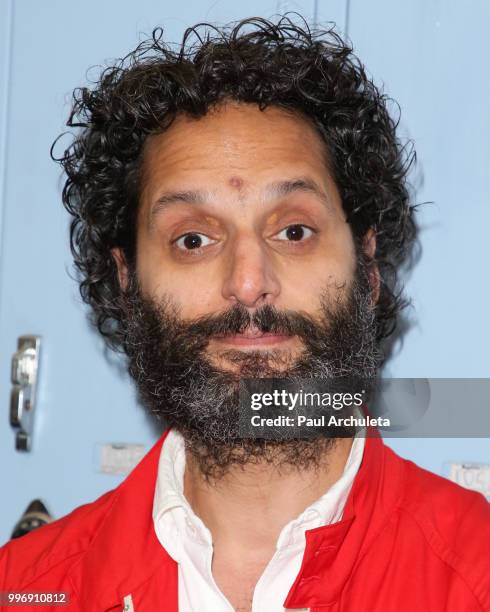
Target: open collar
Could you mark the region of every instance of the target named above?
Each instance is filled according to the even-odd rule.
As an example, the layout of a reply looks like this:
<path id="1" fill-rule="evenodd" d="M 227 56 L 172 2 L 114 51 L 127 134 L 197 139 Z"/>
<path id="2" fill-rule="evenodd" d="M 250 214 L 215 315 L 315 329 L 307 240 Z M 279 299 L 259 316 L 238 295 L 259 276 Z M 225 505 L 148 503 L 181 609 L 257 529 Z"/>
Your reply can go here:
<path id="1" fill-rule="evenodd" d="M 160 452 L 168 431 L 166 431 L 149 452 L 127 478 L 113 493 L 114 499 L 88 549 L 81 559 L 72 569 L 70 578 L 86 611 L 90 610 L 89 602 L 94 601 L 94 610 L 108 610 L 121 604 L 126 595 L 138 591 L 158 576 L 158 591 L 165 594 L 166 610 L 177 610 L 177 565 L 160 544 L 154 530 L 152 512 Z M 386 521 L 386 517 L 399 498 L 402 475 L 402 463 L 392 462 L 389 474 L 389 486 L 385 486 L 387 450 L 378 431 L 370 426 L 361 464 L 345 506 L 342 521 L 307 531 L 305 551 L 301 568 L 285 602 L 287 608 L 304 608 L 329 605 L 337 600 L 359 556 L 372 542 Z"/>

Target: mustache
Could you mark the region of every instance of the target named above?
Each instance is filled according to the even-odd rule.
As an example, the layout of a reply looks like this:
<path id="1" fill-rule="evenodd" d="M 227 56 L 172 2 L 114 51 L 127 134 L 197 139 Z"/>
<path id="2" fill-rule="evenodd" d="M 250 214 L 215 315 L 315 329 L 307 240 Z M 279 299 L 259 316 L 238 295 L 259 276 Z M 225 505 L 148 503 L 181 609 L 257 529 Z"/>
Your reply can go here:
<path id="1" fill-rule="evenodd" d="M 222 336 L 240 334 L 245 332 L 252 327 L 262 333 L 275 333 L 283 335 L 297 336 L 310 339 L 318 334 L 318 322 L 308 315 L 289 310 L 281 311 L 272 305 L 267 304 L 260 307 L 252 313 L 248 311 L 246 307 L 241 304 L 236 304 L 228 310 L 222 313 L 205 315 L 186 323 L 185 328 L 186 337 L 208 339 L 214 336 Z"/>

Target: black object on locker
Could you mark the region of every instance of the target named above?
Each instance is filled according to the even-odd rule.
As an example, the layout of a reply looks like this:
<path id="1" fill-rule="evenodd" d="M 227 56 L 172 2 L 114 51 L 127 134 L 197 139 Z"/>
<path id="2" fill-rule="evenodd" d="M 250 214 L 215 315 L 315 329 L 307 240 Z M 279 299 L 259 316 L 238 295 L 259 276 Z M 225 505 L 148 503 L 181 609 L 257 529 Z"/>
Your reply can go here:
<path id="1" fill-rule="evenodd" d="M 53 519 L 45 506 L 41 500 L 37 499 L 30 503 L 21 518 L 15 526 L 12 533 L 11 538 L 12 539 L 18 538 L 46 524 L 50 523 Z"/>

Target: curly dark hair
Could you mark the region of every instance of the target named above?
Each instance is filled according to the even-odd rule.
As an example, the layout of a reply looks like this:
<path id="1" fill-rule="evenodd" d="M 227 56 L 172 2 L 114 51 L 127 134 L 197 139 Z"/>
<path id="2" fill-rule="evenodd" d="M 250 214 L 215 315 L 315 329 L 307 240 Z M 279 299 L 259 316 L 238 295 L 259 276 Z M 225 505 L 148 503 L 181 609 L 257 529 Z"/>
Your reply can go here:
<path id="1" fill-rule="evenodd" d="M 179 112 L 200 118 L 214 105 L 226 100 L 257 104 L 260 110 L 272 105 L 295 112 L 311 121 L 324 141 L 329 155 L 331 167 L 358 250 L 366 231 L 373 227 L 377 236 L 377 248 L 373 261 L 380 267 L 381 291 L 376 309 L 378 342 L 390 336 L 396 327 L 400 310 L 408 303 L 397 286 L 397 271 L 407 258 L 418 233 L 407 184 L 407 173 L 415 155 L 410 147 L 404 146 L 396 136 L 397 120 L 390 116 L 388 97 L 375 86 L 349 45 L 332 29 L 310 29 L 306 22 L 299 25 L 287 14 L 274 22 L 261 18 L 251 18 L 222 27 L 202 23 L 186 30 L 178 48 L 164 43 L 162 29 L 158 28 L 130 54 L 104 70 L 92 88 L 77 88 L 73 94 L 73 106 L 67 125 L 77 129 L 71 144 L 56 161 L 61 163 L 67 176 L 63 191 L 63 203 L 72 216 L 70 234 L 72 251 L 83 300 L 91 306 L 94 322 L 111 348 L 123 350 L 121 294 L 112 248 L 121 247 L 130 266 L 135 256 L 136 216 L 140 187 L 140 170 L 143 144 L 148 135 L 164 131 Z"/>

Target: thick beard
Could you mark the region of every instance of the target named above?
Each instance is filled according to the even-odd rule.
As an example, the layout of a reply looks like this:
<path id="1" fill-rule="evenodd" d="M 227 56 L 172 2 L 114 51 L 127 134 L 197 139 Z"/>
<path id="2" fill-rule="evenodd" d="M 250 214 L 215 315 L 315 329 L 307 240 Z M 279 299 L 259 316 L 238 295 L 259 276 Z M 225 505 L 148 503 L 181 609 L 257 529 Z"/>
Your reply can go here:
<path id="1" fill-rule="evenodd" d="M 277 441 L 241 438 L 238 434 L 239 418 L 239 382 L 241 378 L 352 378 L 370 380 L 374 388 L 381 360 L 376 341 L 376 325 L 370 286 L 365 266 L 360 260 L 351 288 L 330 287 L 321 295 L 321 320 L 291 311 L 280 312 L 270 305 L 259 308 L 252 315 L 239 303 L 225 313 L 205 316 L 189 321 L 180 319 L 176 306 L 168 298 L 158 304 L 142 295 L 134 273 L 123 297 L 125 345 L 129 373 L 136 383 L 140 400 L 157 420 L 182 432 L 186 447 L 206 480 L 222 478 L 232 467 L 263 463 L 270 464 L 282 472 L 320 468 L 339 437 L 353 436 L 352 429 L 342 432 L 325 430 L 321 436 L 313 439 L 293 439 Z M 287 352 L 279 350 L 242 351 L 238 350 L 221 351 L 220 356 L 233 364 L 233 371 L 220 369 L 212 364 L 205 351 L 209 339 L 216 334 L 242 333 L 252 323 L 262 331 L 295 335 L 303 341 L 304 349 L 294 360 Z"/>

